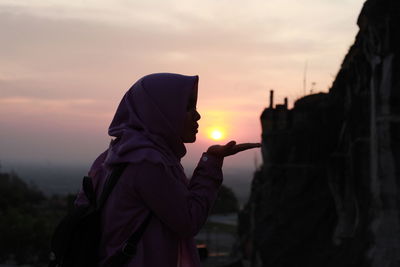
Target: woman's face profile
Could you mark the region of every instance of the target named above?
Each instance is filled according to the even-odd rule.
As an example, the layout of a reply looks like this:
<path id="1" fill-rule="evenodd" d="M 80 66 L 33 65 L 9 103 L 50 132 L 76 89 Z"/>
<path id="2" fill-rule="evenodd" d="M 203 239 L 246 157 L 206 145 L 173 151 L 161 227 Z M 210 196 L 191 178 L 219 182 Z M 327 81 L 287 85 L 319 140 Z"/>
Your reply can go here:
<path id="1" fill-rule="evenodd" d="M 196 138 L 196 133 L 197 135 L 199 125 L 197 122 L 201 117 L 199 113 L 198 113 L 196 109 L 197 101 L 197 94 L 198 90 L 197 85 L 196 85 L 189 99 L 187 108 L 186 113 L 183 130 L 182 136 L 181 136 L 184 143 L 191 143 L 195 142 Z"/>

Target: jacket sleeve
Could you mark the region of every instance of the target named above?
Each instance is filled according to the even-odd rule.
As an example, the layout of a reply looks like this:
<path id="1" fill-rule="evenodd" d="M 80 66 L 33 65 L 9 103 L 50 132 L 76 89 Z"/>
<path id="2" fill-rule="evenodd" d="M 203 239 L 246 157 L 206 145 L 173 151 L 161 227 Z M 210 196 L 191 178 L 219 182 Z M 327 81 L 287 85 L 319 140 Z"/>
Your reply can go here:
<path id="1" fill-rule="evenodd" d="M 222 167 L 223 159 L 217 158 L 211 155 L 204 153 L 199 162 L 188 185 L 186 185 L 177 178 L 172 176 L 162 165 L 149 162 L 142 162 L 138 170 L 135 175 L 133 185 L 136 192 L 156 217 L 181 237 L 191 237 L 197 234 L 206 221 L 207 217 L 212 206 L 217 197 L 218 190 L 222 182 Z"/>

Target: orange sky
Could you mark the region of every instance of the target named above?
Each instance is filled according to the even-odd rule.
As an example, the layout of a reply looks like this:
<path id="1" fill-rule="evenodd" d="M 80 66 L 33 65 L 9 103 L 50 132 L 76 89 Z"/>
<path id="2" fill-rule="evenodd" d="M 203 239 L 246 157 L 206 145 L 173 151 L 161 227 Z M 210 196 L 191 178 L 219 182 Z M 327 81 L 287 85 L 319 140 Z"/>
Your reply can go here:
<path id="1" fill-rule="evenodd" d="M 327 91 L 331 84 L 347 51 L 357 32 L 356 20 L 364 1 L 352 0 L 267 0 L 248 1 L 226 0 L 145 0 L 139 1 L 117 0 L 56 1 L 42 0 L 0 0 L 0 148 L 0 162 L 25 161 L 45 162 L 88 163 L 108 145 L 107 128 L 122 94 L 139 78 L 153 72 L 173 72 L 200 76 L 198 108 L 202 116 L 197 144 L 188 145 L 189 152 L 183 163 L 192 166 L 198 159 L 200 152 L 215 142 L 206 137 L 210 127 L 221 127 L 225 132 L 225 142 L 235 138 L 238 142 L 260 142 L 259 116 L 268 102 L 269 89 L 275 89 L 275 102 L 282 102 L 287 95 L 290 103 L 303 95 L 303 72 L 307 61 L 307 93 L 315 81 L 314 91 Z M 259 151 L 250 151 L 226 160 L 227 166 L 253 166 L 254 157 L 259 157 Z"/>

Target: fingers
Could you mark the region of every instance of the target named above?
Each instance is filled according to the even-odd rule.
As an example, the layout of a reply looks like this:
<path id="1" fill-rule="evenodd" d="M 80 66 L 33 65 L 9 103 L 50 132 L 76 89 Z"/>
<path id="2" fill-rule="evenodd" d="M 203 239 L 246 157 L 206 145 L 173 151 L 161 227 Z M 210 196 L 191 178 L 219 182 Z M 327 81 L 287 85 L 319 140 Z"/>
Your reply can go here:
<path id="1" fill-rule="evenodd" d="M 232 140 L 224 145 L 215 145 L 210 147 L 207 151 L 208 153 L 213 154 L 220 157 L 224 157 L 235 154 L 242 151 L 254 148 L 261 147 L 261 143 L 246 143 L 236 144 L 236 141 Z"/>
<path id="2" fill-rule="evenodd" d="M 236 147 L 240 148 L 240 149 L 244 148 L 245 149 L 249 149 L 254 148 L 261 147 L 261 143 L 244 143 L 236 145 Z"/>
<path id="3" fill-rule="evenodd" d="M 224 146 L 228 148 L 235 146 L 236 145 L 236 141 L 233 140 L 229 142 Z"/>
<path id="4" fill-rule="evenodd" d="M 259 143 L 243 143 L 241 144 L 235 145 L 232 149 L 233 154 L 235 154 L 239 152 L 244 151 L 249 149 L 261 147 L 261 144 Z"/>

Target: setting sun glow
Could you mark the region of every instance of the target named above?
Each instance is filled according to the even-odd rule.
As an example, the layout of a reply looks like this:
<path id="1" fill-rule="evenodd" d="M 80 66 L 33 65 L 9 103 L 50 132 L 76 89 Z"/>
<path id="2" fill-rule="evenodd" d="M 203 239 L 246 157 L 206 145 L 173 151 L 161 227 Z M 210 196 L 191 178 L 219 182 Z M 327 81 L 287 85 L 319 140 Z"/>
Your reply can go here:
<path id="1" fill-rule="evenodd" d="M 210 131 L 210 137 L 215 140 L 220 140 L 222 139 L 224 135 L 222 131 L 218 129 L 214 129 Z"/>

